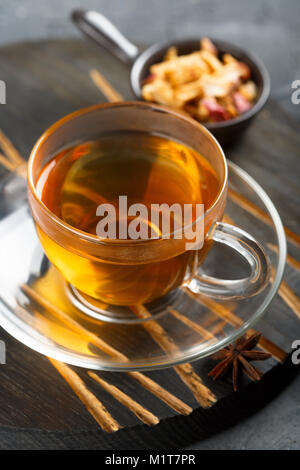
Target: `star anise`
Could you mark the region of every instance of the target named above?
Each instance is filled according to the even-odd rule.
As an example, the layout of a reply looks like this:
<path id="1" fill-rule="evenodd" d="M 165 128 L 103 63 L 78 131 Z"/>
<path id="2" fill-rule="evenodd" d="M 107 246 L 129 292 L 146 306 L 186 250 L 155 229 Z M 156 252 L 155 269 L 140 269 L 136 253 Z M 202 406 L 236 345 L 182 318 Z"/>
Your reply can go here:
<path id="1" fill-rule="evenodd" d="M 261 337 L 261 333 L 254 333 L 248 337 L 244 336 L 240 338 L 233 344 L 229 345 L 212 356 L 212 359 L 221 360 L 214 369 L 211 370 L 208 375 L 212 377 L 215 380 L 225 375 L 232 366 L 232 378 L 234 391 L 237 391 L 238 387 L 238 373 L 240 369 L 253 381 L 259 381 L 263 375 L 262 372 L 249 363 L 250 361 L 263 360 L 270 358 L 271 354 L 261 351 L 252 349 L 258 344 Z"/>

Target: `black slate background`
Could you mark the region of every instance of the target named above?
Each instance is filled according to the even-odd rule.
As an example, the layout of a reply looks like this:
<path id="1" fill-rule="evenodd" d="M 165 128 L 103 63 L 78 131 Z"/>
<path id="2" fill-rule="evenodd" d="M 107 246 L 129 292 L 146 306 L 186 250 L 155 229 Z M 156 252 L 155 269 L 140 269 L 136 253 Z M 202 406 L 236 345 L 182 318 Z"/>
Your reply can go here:
<path id="1" fill-rule="evenodd" d="M 290 99 L 292 81 L 300 78 L 300 5 L 298 0 L 253 0 L 249 2 L 234 0 L 223 2 L 215 0 L 151 0 L 113 0 L 109 2 L 102 0 L 84 1 L 65 0 L 39 1 L 29 0 L 22 2 L 15 0 L 2 0 L 0 7 L 0 43 L 25 39 L 77 35 L 67 17 L 72 8 L 81 7 L 97 9 L 111 18 L 129 38 L 140 43 L 146 43 L 178 37 L 208 34 L 235 42 L 256 52 L 264 61 L 270 71 L 272 82 L 272 99 L 277 105 L 272 107 L 272 112 L 276 112 L 287 132 L 299 132 L 300 116 L 300 106 L 292 105 Z M 232 428 L 192 446 L 186 449 L 299 449 L 300 402 L 299 375 L 282 394 L 256 414 Z M 275 136 L 267 134 L 261 137 L 259 148 L 247 138 L 247 154 L 239 156 L 238 163 L 263 184 L 267 185 L 269 193 L 278 207 L 285 224 L 295 231 L 299 230 L 299 199 L 291 193 L 299 187 L 299 161 L 294 158 L 287 158 L 291 153 Z M 36 382 L 43 373 L 43 358 L 23 347 L 19 356 L 28 355 L 28 367 L 36 367 Z M 8 427 L 0 437 L 0 448 L 10 448 L 11 434 L 16 433 Z M 19 115 L 15 115 L 15 123 L 22 123 L 17 140 L 26 142 L 26 126 Z M 72 427 L 72 413 L 81 413 L 83 405 L 74 397 L 71 414 L 67 413 Z M 63 393 L 69 390 L 63 380 L 53 371 L 58 389 Z M 49 436 L 47 448 L 63 446 L 57 436 L 54 440 Z M 285 177 L 287 166 L 296 168 L 292 180 Z M 270 163 L 261 172 L 259 162 L 262 157 Z M 20 447 L 27 447 L 21 430 L 19 436 Z M 15 87 L 12 81 L 8 85 L 8 100 Z M 277 163 L 282 156 L 280 168 L 271 165 L 275 154 Z M 1 398 L 6 396 L 0 386 L 0 398 L 2 408 L 6 405 Z M 78 94 L 78 108 L 87 102 Z M 113 83 L 121 92 L 127 85 Z M 42 446 L 32 438 L 32 448 Z M 39 129 L 44 116 L 37 116 Z M 285 189 L 278 191 L 278 179 Z M 26 407 L 26 399 L 31 400 L 31 396 L 25 397 L 23 402 Z M 281 198 L 285 191 L 289 199 Z M 53 103 L 53 115 L 55 115 L 55 103 Z M 30 148 L 22 148 L 25 154 Z M 86 449 L 89 441 L 84 439 Z M 5 334 L 1 333 L 1 338 L 5 339 Z"/>

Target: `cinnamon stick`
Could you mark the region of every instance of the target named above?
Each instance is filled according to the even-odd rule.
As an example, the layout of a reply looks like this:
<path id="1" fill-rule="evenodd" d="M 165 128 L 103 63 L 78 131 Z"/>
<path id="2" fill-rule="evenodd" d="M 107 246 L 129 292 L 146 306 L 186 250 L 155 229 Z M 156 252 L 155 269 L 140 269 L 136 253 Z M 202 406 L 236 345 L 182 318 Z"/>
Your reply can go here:
<path id="1" fill-rule="evenodd" d="M 296 294 L 288 285 L 285 281 L 282 281 L 278 291 L 279 296 L 280 296 L 300 320 L 300 299 Z"/>
<path id="2" fill-rule="evenodd" d="M 247 199 L 229 187 L 228 192 L 229 197 L 238 205 L 265 223 L 271 226 L 274 224 L 270 216 L 263 210 L 252 202 Z M 288 240 L 292 243 L 298 247 L 300 247 L 300 236 L 291 230 L 284 226 L 285 233 Z"/>
<path id="3" fill-rule="evenodd" d="M 117 92 L 103 76 L 98 70 L 94 69 L 90 70 L 90 76 L 93 82 L 97 87 L 104 95 L 110 102 L 115 102 L 124 101 L 122 95 Z"/>
<path id="4" fill-rule="evenodd" d="M 204 385 L 201 379 L 194 370 L 191 364 L 187 363 L 173 367 L 178 375 L 191 391 L 200 405 L 205 408 L 209 407 L 217 401 L 216 397 L 210 389 Z M 174 352 L 175 354 L 178 352 L 178 348 L 175 344 L 169 337 L 161 325 L 154 320 L 145 322 L 143 326 L 162 349 L 167 352 Z M 140 305 L 131 307 L 132 311 L 140 318 L 151 318 L 150 314 L 144 306 Z"/>
<path id="5" fill-rule="evenodd" d="M 289 265 L 293 268 L 299 271 L 300 271 L 300 262 L 291 256 L 292 255 L 287 254 L 286 260 Z M 278 248 L 274 244 L 268 243 L 268 247 L 273 251 L 276 253 L 278 253 Z"/>
<path id="6" fill-rule="evenodd" d="M 238 317 L 227 307 L 207 297 L 197 294 L 192 293 L 189 289 L 183 289 L 187 294 L 191 296 L 197 301 L 208 308 L 217 315 L 224 319 L 233 326 L 238 327 L 242 325 L 243 321 Z M 288 354 L 278 346 L 263 336 L 262 336 L 258 344 L 261 348 L 267 352 L 271 353 L 274 358 L 280 362 L 284 362 Z M 252 334 L 256 331 L 250 328 L 247 332 L 247 336 Z"/>
<path id="7" fill-rule="evenodd" d="M 115 432 L 121 428 L 119 424 L 112 416 L 107 410 L 101 402 L 97 399 L 93 393 L 88 390 L 84 383 L 75 371 L 65 364 L 51 358 L 47 358 L 57 370 L 79 398 L 103 430 L 109 433 Z"/>
<path id="8" fill-rule="evenodd" d="M 90 342 L 110 356 L 124 362 L 128 362 L 128 358 L 117 350 L 102 340 L 97 336 L 82 326 L 60 309 L 50 302 L 29 286 L 24 284 L 20 287 L 26 295 L 47 310 L 51 312 L 53 316 L 61 321 L 77 333 L 84 334 L 89 338 Z M 137 371 L 130 371 L 126 374 L 138 382 L 144 387 L 164 402 L 171 408 L 180 414 L 191 414 L 192 408 L 149 377 Z"/>
<path id="9" fill-rule="evenodd" d="M 15 164 L 15 166 L 21 165 L 25 163 L 24 159 L 19 152 L 15 147 L 8 137 L 4 134 L 4 133 L 0 128 L 0 145 L 2 149 L 7 156 L 11 163 Z"/>
<path id="10" fill-rule="evenodd" d="M 159 418 L 134 400 L 128 395 L 115 386 L 109 383 L 93 372 L 88 371 L 88 375 L 98 383 L 98 384 L 118 401 L 130 410 L 145 424 L 150 425 L 154 425 L 159 423 Z"/>

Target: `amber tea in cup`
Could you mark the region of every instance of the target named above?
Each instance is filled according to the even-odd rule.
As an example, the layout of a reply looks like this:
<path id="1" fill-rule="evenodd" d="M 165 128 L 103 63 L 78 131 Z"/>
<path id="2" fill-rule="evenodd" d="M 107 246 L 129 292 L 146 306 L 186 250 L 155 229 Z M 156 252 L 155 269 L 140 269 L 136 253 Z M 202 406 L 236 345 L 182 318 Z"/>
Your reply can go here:
<path id="1" fill-rule="evenodd" d="M 262 248 L 250 235 L 238 228 L 221 222 L 226 204 L 227 180 L 227 166 L 225 157 L 218 143 L 203 126 L 180 113 L 157 105 L 134 102 L 99 105 L 78 111 L 64 118 L 47 130 L 34 147 L 29 162 L 28 174 L 30 206 L 41 243 L 48 258 L 59 270 L 74 291 L 107 304 L 126 306 L 151 302 L 183 285 L 195 292 L 224 298 L 245 297 L 255 294 L 266 284 L 268 277 L 268 263 Z M 138 240 L 117 236 L 113 238 L 98 238 L 97 229 L 100 218 L 97 214 L 98 205 L 110 203 L 117 208 L 118 198 L 125 194 L 129 205 L 140 203 L 149 208 L 154 204 L 204 205 L 204 211 L 202 215 L 204 242 L 199 249 L 188 250 L 184 238 L 165 237 L 159 219 L 156 225 L 147 219 L 139 221 L 157 236 Z M 202 261 L 215 241 L 230 246 L 247 260 L 251 271 L 248 277 L 236 281 L 212 278 L 198 271 Z M 195 212 L 191 225 L 195 224 L 199 218 Z"/>
<path id="2" fill-rule="evenodd" d="M 139 202 L 149 208 L 154 204 L 179 204 L 182 208 L 186 204 L 203 204 L 207 210 L 213 204 L 220 190 L 221 184 L 211 164 L 200 154 L 184 145 L 160 136 L 137 132 L 123 132 L 104 136 L 98 139 L 77 144 L 58 152 L 42 169 L 36 183 L 37 194 L 46 207 L 64 222 L 75 228 L 92 235 L 96 235 L 96 228 L 100 218 L 96 215 L 98 206 L 104 203 L 111 203 L 117 208 L 119 195 L 126 195 L 128 206 Z M 169 258 L 150 263 L 131 262 L 127 264 L 109 263 L 104 261 L 82 258 L 56 244 L 43 230 L 37 229 L 46 253 L 51 261 L 64 273 L 68 281 L 80 291 L 109 303 L 123 305 L 148 302 L 161 296 L 182 283 L 188 273 L 192 274 L 197 254 L 188 252 L 176 253 Z M 141 222 L 147 224 L 158 236 L 162 233 L 161 220 L 159 226 L 151 226 L 151 220 L 145 220 Z"/>

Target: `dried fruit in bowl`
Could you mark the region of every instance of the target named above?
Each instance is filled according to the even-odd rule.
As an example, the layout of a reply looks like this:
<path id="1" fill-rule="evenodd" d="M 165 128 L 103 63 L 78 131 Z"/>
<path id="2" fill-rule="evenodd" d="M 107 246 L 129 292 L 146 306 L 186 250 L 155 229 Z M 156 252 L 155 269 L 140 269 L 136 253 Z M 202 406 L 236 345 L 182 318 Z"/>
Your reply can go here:
<path id="1" fill-rule="evenodd" d="M 151 66 L 149 75 L 144 81 L 142 92 L 143 97 L 146 101 L 150 101 L 169 106 L 185 111 L 201 122 L 220 122 L 234 118 L 251 108 L 257 96 L 257 87 L 251 79 L 251 71 L 247 64 L 239 61 L 229 54 L 225 54 L 220 58 L 216 46 L 207 38 L 202 38 L 200 42 L 200 50 L 188 54 L 179 56 L 176 47 L 172 46 L 168 50 L 163 61 Z"/>

